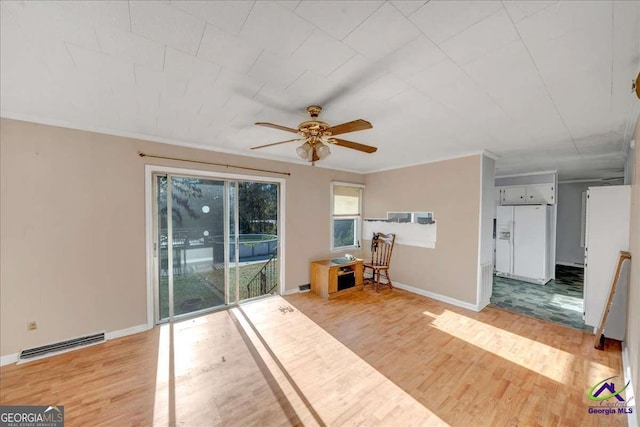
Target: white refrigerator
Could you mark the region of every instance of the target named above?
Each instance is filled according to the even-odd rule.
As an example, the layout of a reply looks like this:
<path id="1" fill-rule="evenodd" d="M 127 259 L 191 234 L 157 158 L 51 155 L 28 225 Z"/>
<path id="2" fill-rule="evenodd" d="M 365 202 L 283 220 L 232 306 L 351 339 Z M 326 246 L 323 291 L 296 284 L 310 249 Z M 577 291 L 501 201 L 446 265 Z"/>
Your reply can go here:
<path id="1" fill-rule="evenodd" d="M 544 285 L 552 278 L 551 244 L 551 207 L 547 205 L 523 205 L 519 206 L 497 206 L 496 233 L 496 274 L 502 276 Z"/>

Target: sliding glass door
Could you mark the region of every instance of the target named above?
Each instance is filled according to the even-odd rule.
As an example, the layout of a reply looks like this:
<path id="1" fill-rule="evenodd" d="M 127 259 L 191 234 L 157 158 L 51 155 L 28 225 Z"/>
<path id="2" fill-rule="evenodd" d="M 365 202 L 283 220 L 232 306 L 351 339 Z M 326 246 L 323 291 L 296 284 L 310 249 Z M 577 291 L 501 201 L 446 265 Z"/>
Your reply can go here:
<path id="1" fill-rule="evenodd" d="M 154 178 L 154 253 L 156 322 L 164 322 L 173 318 L 208 311 L 244 300 L 277 292 L 279 281 L 278 254 L 278 210 L 279 186 L 275 183 L 230 180 L 166 174 L 155 174 Z"/>
<path id="2" fill-rule="evenodd" d="M 159 287 L 158 292 L 158 320 L 162 321 L 168 318 L 224 305 L 226 301 L 224 265 L 225 260 L 224 241 L 224 220 L 227 207 L 224 198 L 225 182 L 200 178 L 159 175 L 156 177 L 157 199 L 157 233 Z"/>
<path id="3" fill-rule="evenodd" d="M 272 183 L 249 181 L 238 181 L 237 186 L 238 210 L 238 258 L 235 267 L 238 277 L 238 288 L 239 301 L 262 296 L 277 293 L 279 274 L 278 249 L 279 236 L 278 227 L 278 215 L 279 185 Z"/>

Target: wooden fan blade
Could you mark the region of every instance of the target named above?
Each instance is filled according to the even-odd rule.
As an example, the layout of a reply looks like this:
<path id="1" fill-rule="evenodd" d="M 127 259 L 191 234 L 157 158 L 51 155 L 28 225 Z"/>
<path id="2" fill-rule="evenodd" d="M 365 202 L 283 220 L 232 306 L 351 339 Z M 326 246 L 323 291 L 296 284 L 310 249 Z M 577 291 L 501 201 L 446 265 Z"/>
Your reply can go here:
<path id="1" fill-rule="evenodd" d="M 360 151 L 367 153 L 373 153 L 377 151 L 377 147 L 375 147 L 354 142 L 336 138 L 333 138 L 334 144 L 340 146 Z"/>
<path id="2" fill-rule="evenodd" d="M 251 147 L 252 150 L 264 148 L 277 145 L 286 143 L 290 142 L 299 141 L 303 141 L 300 139 L 291 139 L 293 140 L 288 140 L 279 142 L 262 145 L 261 146 Z"/>
<path id="3" fill-rule="evenodd" d="M 351 132 L 363 130 L 370 129 L 372 128 L 372 124 L 367 121 L 362 119 L 358 119 L 353 121 L 334 126 L 328 129 L 332 135 L 336 135 Z"/>
<path id="4" fill-rule="evenodd" d="M 298 130 L 296 129 L 291 128 L 271 123 L 265 122 L 256 122 L 255 125 L 263 126 L 281 130 L 294 133 L 298 133 Z"/>

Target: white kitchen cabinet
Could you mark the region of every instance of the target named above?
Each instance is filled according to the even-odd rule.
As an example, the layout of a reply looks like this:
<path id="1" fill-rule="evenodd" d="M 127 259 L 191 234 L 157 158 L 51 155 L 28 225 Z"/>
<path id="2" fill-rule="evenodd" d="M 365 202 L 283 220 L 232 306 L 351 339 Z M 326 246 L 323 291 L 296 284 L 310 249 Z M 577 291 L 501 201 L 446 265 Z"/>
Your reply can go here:
<path id="1" fill-rule="evenodd" d="M 546 204 L 555 204 L 555 186 L 552 184 L 536 184 L 534 185 L 508 186 L 500 188 L 500 205 L 512 205 L 529 204 L 533 205 Z"/>
<path id="2" fill-rule="evenodd" d="M 555 198 L 554 185 L 550 184 L 543 184 L 541 185 L 530 185 L 526 186 L 526 204 L 555 204 Z"/>
<path id="3" fill-rule="evenodd" d="M 526 186 L 518 186 L 516 187 L 504 187 L 502 190 L 501 204 L 503 205 L 526 204 Z"/>

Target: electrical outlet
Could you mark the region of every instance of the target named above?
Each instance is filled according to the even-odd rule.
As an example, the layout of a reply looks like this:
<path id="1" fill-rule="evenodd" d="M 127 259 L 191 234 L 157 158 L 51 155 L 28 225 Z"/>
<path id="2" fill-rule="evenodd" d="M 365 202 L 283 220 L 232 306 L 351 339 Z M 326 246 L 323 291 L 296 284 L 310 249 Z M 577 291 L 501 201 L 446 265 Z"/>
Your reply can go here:
<path id="1" fill-rule="evenodd" d="M 31 321 L 29 322 L 28 323 L 28 330 L 36 330 L 37 328 L 37 322 L 35 321 Z"/>

